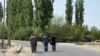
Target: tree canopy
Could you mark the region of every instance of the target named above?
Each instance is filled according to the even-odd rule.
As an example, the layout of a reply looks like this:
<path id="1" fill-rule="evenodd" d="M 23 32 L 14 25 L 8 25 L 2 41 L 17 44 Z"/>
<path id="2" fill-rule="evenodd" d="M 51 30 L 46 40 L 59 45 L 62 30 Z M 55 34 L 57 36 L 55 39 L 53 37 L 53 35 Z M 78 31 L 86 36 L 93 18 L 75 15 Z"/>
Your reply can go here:
<path id="1" fill-rule="evenodd" d="M 71 25 L 72 23 L 72 16 L 73 18 L 72 14 L 73 16 L 73 11 L 72 0 L 66 0 L 66 22 Z"/>
<path id="2" fill-rule="evenodd" d="M 1 1 L 0 3 L 0 22 L 2 20 L 3 16 L 3 9 Z"/>
<path id="3" fill-rule="evenodd" d="M 34 0 L 35 6 L 35 11 L 34 12 L 35 16 L 34 20 L 35 19 L 34 25 L 35 27 L 39 27 L 41 30 L 45 31 L 45 27 L 48 25 L 51 20 L 53 16 L 53 4 L 54 0 Z"/>
<path id="4" fill-rule="evenodd" d="M 8 3 L 7 8 L 7 19 L 8 25 L 10 23 L 11 26 L 10 26 L 13 32 L 14 32 L 21 27 L 31 27 L 33 22 L 33 8 L 32 1 L 30 0 L 8 0 L 8 1 L 7 5 Z M 10 21 L 11 22 L 9 22 L 9 21 Z"/>
<path id="5" fill-rule="evenodd" d="M 75 5 L 75 21 L 77 25 L 82 25 L 84 21 L 84 0 L 76 0 Z"/>

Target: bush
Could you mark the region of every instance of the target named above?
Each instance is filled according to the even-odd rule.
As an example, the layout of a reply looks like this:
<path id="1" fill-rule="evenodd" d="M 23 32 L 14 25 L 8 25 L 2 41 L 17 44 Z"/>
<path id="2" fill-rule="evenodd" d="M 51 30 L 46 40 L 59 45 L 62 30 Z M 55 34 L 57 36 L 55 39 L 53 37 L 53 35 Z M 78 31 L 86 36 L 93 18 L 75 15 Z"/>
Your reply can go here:
<path id="1" fill-rule="evenodd" d="M 5 25 L 1 22 L 0 23 L 0 38 L 5 37 L 3 38 L 7 38 L 7 29 Z"/>
<path id="2" fill-rule="evenodd" d="M 20 28 L 13 34 L 12 35 L 13 39 L 18 40 L 29 40 L 30 34 L 32 34 L 32 32 L 31 28 L 27 27 L 27 28 L 20 27 L 22 28 Z"/>
<path id="3" fill-rule="evenodd" d="M 95 27 L 91 27 L 90 31 L 93 36 L 96 40 L 99 40 L 100 38 L 100 30 L 94 26 Z"/>
<path id="4" fill-rule="evenodd" d="M 84 25 L 83 26 L 79 25 L 74 25 L 76 24 L 72 25 L 65 24 L 61 26 L 54 24 L 50 25 L 47 29 L 47 32 L 51 33 L 54 32 L 57 36 L 57 40 L 61 42 L 65 42 L 76 41 L 81 41 L 83 38 L 84 34 L 88 31 L 88 27 Z"/>

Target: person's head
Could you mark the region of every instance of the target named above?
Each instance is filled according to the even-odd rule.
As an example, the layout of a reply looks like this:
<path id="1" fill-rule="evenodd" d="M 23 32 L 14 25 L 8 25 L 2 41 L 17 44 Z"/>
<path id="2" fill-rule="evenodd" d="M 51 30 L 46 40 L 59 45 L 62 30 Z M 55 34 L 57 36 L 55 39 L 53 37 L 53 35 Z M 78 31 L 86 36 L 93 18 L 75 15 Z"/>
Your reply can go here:
<path id="1" fill-rule="evenodd" d="M 31 34 L 31 36 L 36 36 L 36 34 Z"/>
<path id="2" fill-rule="evenodd" d="M 44 36 L 47 36 L 47 33 L 45 33 Z"/>
<path id="3" fill-rule="evenodd" d="M 30 35 L 33 36 L 33 34 Z"/>
<path id="4" fill-rule="evenodd" d="M 34 35 L 35 36 L 36 36 L 35 32 Z"/>

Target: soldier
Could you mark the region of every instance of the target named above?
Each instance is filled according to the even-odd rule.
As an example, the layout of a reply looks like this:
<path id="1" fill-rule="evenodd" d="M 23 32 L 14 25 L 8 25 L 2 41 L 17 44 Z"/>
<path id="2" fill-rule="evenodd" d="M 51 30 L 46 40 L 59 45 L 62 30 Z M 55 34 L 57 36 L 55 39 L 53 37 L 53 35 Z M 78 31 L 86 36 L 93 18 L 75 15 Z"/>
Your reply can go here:
<path id="1" fill-rule="evenodd" d="M 32 53 L 36 52 L 37 43 L 37 39 L 35 34 L 33 35 L 32 33 L 29 40 L 30 40 L 30 41 L 32 52 Z"/>

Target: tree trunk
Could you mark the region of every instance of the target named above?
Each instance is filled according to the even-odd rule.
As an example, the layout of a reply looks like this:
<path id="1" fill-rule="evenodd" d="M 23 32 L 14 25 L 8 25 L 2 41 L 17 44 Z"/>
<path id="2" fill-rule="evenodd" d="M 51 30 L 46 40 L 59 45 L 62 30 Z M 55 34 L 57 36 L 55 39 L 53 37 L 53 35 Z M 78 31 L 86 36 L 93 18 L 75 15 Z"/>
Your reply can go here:
<path id="1" fill-rule="evenodd" d="M 4 48 L 4 36 L 2 36 L 2 48 Z"/>
<path id="2" fill-rule="evenodd" d="M 8 29 L 8 46 L 11 46 L 11 35 L 10 37 L 11 33 L 10 35 L 10 29 Z"/>
<path id="3" fill-rule="evenodd" d="M 11 30 L 10 25 L 11 21 L 10 20 L 12 16 L 11 15 L 11 7 L 7 8 L 8 10 L 8 12 L 6 12 L 10 14 L 7 15 L 7 22 L 6 20 L 7 25 L 8 29 L 7 27 L 8 33 L 8 46 L 11 46 Z M 7 5 L 11 6 L 10 1 L 12 0 L 7 1 L 9 0 L 6 1 L 9 2 Z"/>

